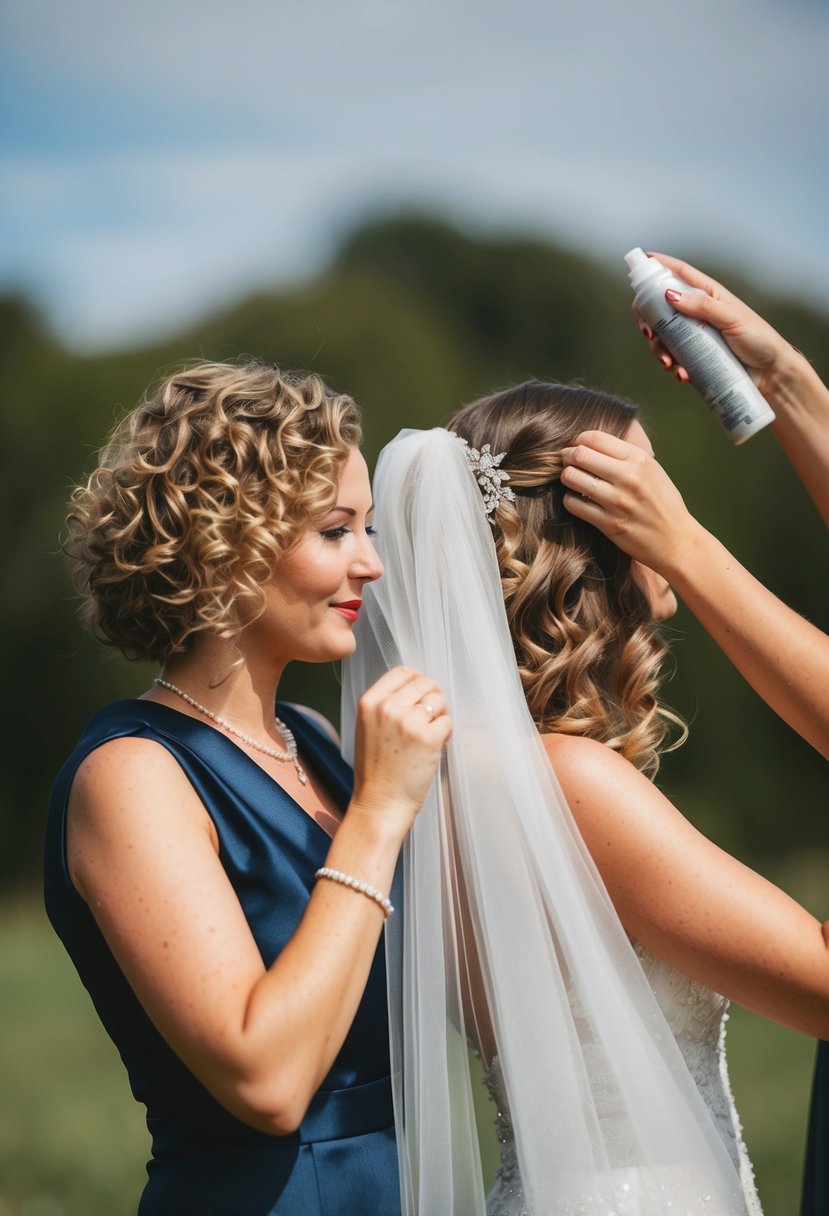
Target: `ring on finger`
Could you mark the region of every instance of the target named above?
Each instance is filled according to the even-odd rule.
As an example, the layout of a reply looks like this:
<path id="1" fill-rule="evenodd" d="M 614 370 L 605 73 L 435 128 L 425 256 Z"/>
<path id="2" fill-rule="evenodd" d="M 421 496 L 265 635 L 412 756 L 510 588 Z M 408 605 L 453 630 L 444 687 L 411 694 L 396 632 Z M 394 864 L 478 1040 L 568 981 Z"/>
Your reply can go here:
<path id="1" fill-rule="evenodd" d="M 596 485 L 600 479 L 598 475 L 594 475 L 587 492 L 583 493 L 582 496 L 585 501 L 592 502 L 593 500 L 591 496 L 595 489 Z"/>
<path id="2" fill-rule="evenodd" d="M 421 708 L 430 716 L 430 720 L 432 720 L 437 716 L 437 712 L 433 706 L 426 700 L 421 700 L 416 703 L 417 707 Z"/>

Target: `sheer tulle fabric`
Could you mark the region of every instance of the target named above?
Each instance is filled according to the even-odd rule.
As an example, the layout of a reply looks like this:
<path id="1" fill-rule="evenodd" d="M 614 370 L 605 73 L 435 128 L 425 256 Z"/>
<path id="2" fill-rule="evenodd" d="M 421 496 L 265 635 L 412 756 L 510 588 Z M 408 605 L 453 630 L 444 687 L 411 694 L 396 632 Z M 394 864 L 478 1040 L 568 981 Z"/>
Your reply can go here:
<path id="1" fill-rule="evenodd" d="M 469 1038 L 489 1061 L 497 1052 L 508 1098 L 526 1204 L 533 1216 L 742 1216 L 745 1210 L 740 1184 L 576 828 L 525 704 L 507 626 L 492 538 L 480 494 L 459 441 L 447 431 L 403 432 L 381 454 L 375 481 L 379 546 L 386 577 L 366 588 L 355 657 L 345 666 L 342 735 L 352 740 L 357 698 L 388 667 L 403 662 L 433 675 L 446 694 L 455 727 L 438 778 L 403 849 L 403 905 L 386 927 L 393 1073 L 404 1213 L 410 1216 L 483 1216 L 486 1209 L 467 1050 Z"/>

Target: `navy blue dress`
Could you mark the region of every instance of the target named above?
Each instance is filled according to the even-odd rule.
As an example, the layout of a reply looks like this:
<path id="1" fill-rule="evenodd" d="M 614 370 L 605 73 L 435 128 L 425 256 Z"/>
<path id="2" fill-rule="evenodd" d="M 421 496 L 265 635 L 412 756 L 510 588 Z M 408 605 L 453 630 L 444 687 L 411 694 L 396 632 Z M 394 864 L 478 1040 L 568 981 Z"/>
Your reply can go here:
<path id="1" fill-rule="evenodd" d="M 56 779 L 51 798 L 45 853 L 46 909 L 125 1064 L 134 1097 L 146 1105 L 153 1150 L 138 1216 L 398 1216 L 400 1205 L 390 1080 L 385 970 L 381 939 L 357 1015 L 341 1050 L 297 1133 L 280 1138 L 249 1128 L 220 1105 L 167 1045 L 138 1002 L 68 874 L 65 850 L 65 812 L 71 782 L 81 761 L 100 744 L 115 737 L 138 736 L 160 742 L 178 760 L 214 822 L 220 843 L 220 859 L 237 894 L 266 967 L 271 964 L 295 931 L 331 842 L 324 830 L 242 750 L 213 727 L 158 703 L 134 700 L 113 703 L 95 716 Z M 323 781 L 338 806 L 344 809 L 350 796 L 352 775 L 330 738 L 300 713 L 280 704 L 279 714 L 295 733 L 303 763 Z"/>
<path id="2" fill-rule="evenodd" d="M 802 1216 L 826 1216 L 829 1211 L 829 1042 L 821 1041 L 818 1047 L 812 1094 L 808 1135 L 802 1206 Z"/>

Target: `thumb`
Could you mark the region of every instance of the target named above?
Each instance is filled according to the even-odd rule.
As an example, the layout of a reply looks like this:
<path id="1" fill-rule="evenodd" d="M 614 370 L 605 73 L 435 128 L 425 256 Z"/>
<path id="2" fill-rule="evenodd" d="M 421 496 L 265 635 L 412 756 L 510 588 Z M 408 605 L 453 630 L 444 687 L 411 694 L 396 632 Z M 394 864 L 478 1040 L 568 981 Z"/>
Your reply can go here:
<path id="1" fill-rule="evenodd" d="M 707 322 L 719 330 L 727 330 L 740 324 L 736 309 L 726 301 L 714 297 L 703 291 L 693 290 L 681 290 L 671 287 L 666 290 L 665 295 L 668 302 L 679 312 L 692 318 Z"/>

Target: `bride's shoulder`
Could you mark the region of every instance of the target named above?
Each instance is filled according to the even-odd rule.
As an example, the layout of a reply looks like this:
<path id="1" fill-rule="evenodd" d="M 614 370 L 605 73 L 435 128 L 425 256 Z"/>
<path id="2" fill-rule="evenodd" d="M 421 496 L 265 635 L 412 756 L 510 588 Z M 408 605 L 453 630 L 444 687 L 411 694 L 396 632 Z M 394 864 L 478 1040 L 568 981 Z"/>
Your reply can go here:
<path id="1" fill-rule="evenodd" d="M 575 736 L 558 733 L 541 734 L 541 740 L 549 760 L 563 784 L 567 780 L 587 786 L 594 784 L 601 786 L 610 781 L 614 783 L 632 781 L 635 785 L 640 782 L 651 783 L 635 767 L 632 763 L 606 744 L 583 736 Z"/>
<path id="2" fill-rule="evenodd" d="M 545 751 L 571 809 L 585 831 L 585 820 L 605 819 L 610 812 L 618 820 L 623 807 L 636 817 L 644 813 L 664 813 L 663 808 L 671 807 L 649 780 L 632 763 L 606 744 L 584 737 L 559 734 L 544 734 L 541 738 Z"/>
<path id="3" fill-rule="evenodd" d="M 682 871 L 702 839 L 676 807 L 633 764 L 603 743 L 581 737 L 551 735 L 541 736 L 546 752 L 580 833 L 601 874 L 626 930 L 650 946 L 651 907 L 642 910 L 654 892 L 664 891 L 664 873 Z"/>

